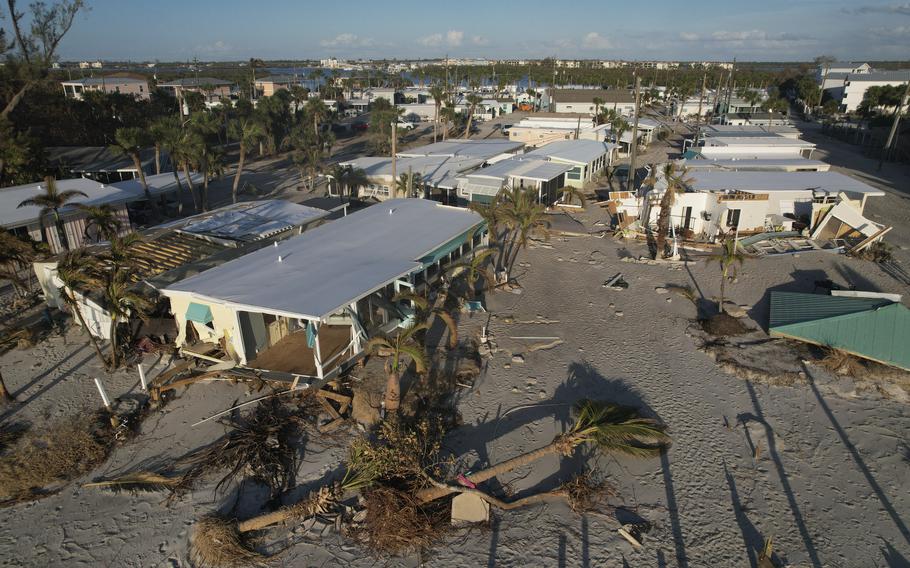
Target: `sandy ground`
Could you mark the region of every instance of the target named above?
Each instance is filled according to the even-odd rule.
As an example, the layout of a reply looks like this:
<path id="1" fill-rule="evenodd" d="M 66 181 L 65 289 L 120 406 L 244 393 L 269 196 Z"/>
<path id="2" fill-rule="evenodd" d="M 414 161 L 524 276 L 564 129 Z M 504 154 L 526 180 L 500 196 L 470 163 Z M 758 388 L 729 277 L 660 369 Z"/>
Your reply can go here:
<path id="1" fill-rule="evenodd" d="M 910 496 L 908 489 L 910 406 L 882 396 L 858 395 L 847 385 L 812 368 L 812 384 L 771 388 L 722 372 L 688 333 L 696 310 L 684 297 L 654 291 L 669 284 L 692 285 L 706 300 L 718 293 L 719 269 L 700 260 L 680 268 L 622 262 L 621 257 L 646 254 L 642 245 L 592 237 L 571 237 L 536 243 L 518 258 L 522 294 L 498 293 L 486 299 L 490 313 L 459 321 L 465 335 L 486 324 L 501 349 L 523 354 L 524 363 L 513 363 L 508 351 L 493 354 L 473 387 L 459 392 L 458 409 L 464 424 L 450 435 L 445 446 L 470 470 L 546 444 L 570 423 L 569 405 L 580 398 L 603 398 L 640 407 L 669 425 L 675 444 L 662 459 L 640 460 L 611 456 L 552 457 L 498 480 L 500 489 L 518 496 L 555 487 L 572 476 L 589 457 L 618 489 L 624 508 L 617 513 L 576 515 L 563 505 L 546 505 L 495 515 L 489 526 L 456 532 L 428 554 L 399 559 L 375 559 L 337 535 L 320 536 L 299 527 L 274 529 L 267 534 L 271 551 L 287 546 L 276 566 L 641 566 L 754 566 L 763 540 L 772 536 L 779 559 L 794 566 L 907 566 L 910 559 Z M 215 383 L 191 386 L 161 412 L 150 415 L 136 440 L 116 449 L 105 464 L 50 498 L 0 510 L 0 566 L 187 566 L 187 538 L 196 517 L 216 509 L 243 518 L 255 514 L 265 499 L 252 487 L 214 495 L 214 480 L 168 508 L 161 494 L 116 494 L 80 487 L 80 483 L 132 469 L 150 469 L 214 440 L 224 429 L 214 421 L 193 427 L 192 423 L 253 396 L 243 386 Z M 79 331 L 0 356 L 4 378 L 21 403 L 2 410 L 3 419 L 41 424 L 57 416 L 86 412 L 100 404 L 91 378 L 100 376 L 113 397 L 140 396 L 137 373 L 127 370 L 110 377 L 100 370 Z M 767 319 L 768 289 L 811 290 L 814 281 L 824 278 L 869 289 L 908 293 L 907 287 L 869 263 L 820 253 L 757 260 L 747 263 L 738 282 L 727 293 L 761 326 Z M 304 489 L 336 471 L 345 450 L 312 439 L 297 477 Z M 638 552 L 615 533 L 619 523 L 641 519 L 654 524 Z M 907 215 L 900 189 L 893 190 L 894 209 L 870 203 L 891 224 Z M 620 271 L 631 286 L 622 292 L 604 289 L 601 283 Z M 527 352 L 528 344 L 548 342 L 551 337 L 564 341 L 553 349 Z M 600 211 L 594 207 L 578 216 L 590 227 Z M 908 238 L 904 224 L 893 231 L 897 244 Z M 274 191 L 295 191 L 289 181 Z M 167 362 L 161 361 L 149 373 L 153 376 Z M 254 169 L 270 175 L 264 163 Z"/>

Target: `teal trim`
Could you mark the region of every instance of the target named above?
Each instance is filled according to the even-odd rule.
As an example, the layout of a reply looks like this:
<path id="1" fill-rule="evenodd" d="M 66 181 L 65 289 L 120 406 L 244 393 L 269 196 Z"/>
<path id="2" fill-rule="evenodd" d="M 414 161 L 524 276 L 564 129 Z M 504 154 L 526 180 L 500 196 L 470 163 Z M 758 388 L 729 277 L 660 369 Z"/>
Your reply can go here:
<path id="1" fill-rule="evenodd" d="M 892 303 L 888 300 L 880 298 L 860 298 L 791 292 L 771 291 L 769 329 L 805 322 L 810 322 L 823 319 L 861 312 L 880 307 Z"/>
<path id="2" fill-rule="evenodd" d="M 186 318 L 188 321 L 192 321 L 204 324 L 207 324 L 213 321 L 213 317 L 209 306 L 192 302 L 191 302 L 186 311 Z"/>
<path id="3" fill-rule="evenodd" d="M 314 323 L 311 321 L 307 321 L 306 332 L 307 346 L 312 349 L 315 345 L 316 337 L 316 331 Z"/>
<path id="4" fill-rule="evenodd" d="M 702 157 L 700 153 L 700 152 L 693 150 L 690 149 L 685 152 L 682 156 L 683 159 L 691 160 L 692 159 L 701 159 Z"/>
<path id="5" fill-rule="evenodd" d="M 496 196 L 480 194 L 471 194 L 471 201 L 475 203 L 488 204 L 492 203 Z"/>
<path id="6" fill-rule="evenodd" d="M 424 266 L 428 266 L 436 262 L 468 241 L 470 237 L 478 231 L 483 231 L 487 224 L 484 222 L 465 232 L 433 251 L 429 254 L 419 259 Z"/>

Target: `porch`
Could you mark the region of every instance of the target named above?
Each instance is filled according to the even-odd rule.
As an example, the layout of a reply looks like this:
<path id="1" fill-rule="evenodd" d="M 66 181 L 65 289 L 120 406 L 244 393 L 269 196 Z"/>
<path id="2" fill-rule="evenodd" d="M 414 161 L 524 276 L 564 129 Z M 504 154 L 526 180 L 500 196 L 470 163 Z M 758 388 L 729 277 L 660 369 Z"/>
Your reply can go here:
<path id="1" fill-rule="evenodd" d="M 303 329 L 290 333 L 265 349 L 257 353 L 256 357 L 248 362 L 248 367 L 311 377 L 321 376 L 317 367 L 317 360 L 322 360 L 322 375 L 329 375 L 343 363 L 356 354 L 351 325 L 323 325 L 319 326 L 314 336 Z"/>

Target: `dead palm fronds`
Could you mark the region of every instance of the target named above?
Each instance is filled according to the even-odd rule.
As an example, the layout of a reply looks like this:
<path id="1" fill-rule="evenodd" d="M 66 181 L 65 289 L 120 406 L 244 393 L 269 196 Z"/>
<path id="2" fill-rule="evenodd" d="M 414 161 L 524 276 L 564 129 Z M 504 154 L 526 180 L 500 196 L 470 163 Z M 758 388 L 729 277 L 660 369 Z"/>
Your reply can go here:
<path id="1" fill-rule="evenodd" d="M 604 479 L 596 479 L 592 471 L 588 470 L 577 475 L 568 482 L 564 483 L 559 489 L 559 493 L 563 494 L 574 512 L 581 513 L 602 509 L 603 502 L 610 497 L 617 495 L 616 489 Z"/>
<path id="2" fill-rule="evenodd" d="M 431 547 L 441 539 L 450 525 L 447 507 L 441 506 L 425 506 L 411 493 L 387 486 L 378 486 L 364 493 L 363 497 L 366 510 L 366 516 L 362 525 L 355 528 L 352 534 L 376 555 L 399 555 L 422 550 Z"/>
<path id="3" fill-rule="evenodd" d="M 129 492 L 133 493 L 142 492 L 170 491 L 177 487 L 181 481 L 180 477 L 170 477 L 154 472 L 140 471 L 126 474 L 116 477 L 83 484 L 83 487 L 95 487 L 108 489 L 115 492 Z"/>
<path id="4" fill-rule="evenodd" d="M 234 521 L 217 515 L 207 515 L 197 521 L 193 530 L 193 537 L 190 544 L 190 558 L 193 565 L 197 568 L 236 568 L 265 565 L 266 557 L 250 548 Z"/>
<path id="5" fill-rule="evenodd" d="M 829 371 L 837 375 L 856 377 L 861 376 L 865 370 L 865 365 L 860 359 L 853 355 L 842 350 L 834 348 L 826 348 L 823 356 L 818 361 L 819 365 Z"/>
<path id="6" fill-rule="evenodd" d="M 577 419 L 567 433 L 558 435 L 549 445 L 513 458 L 496 465 L 467 476 L 472 483 L 478 484 L 534 462 L 543 457 L 554 454 L 569 456 L 578 445 L 593 444 L 595 448 L 604 453 L 618 453 L 634 457 L 652 457 L 660 454 L 670 442 L 670 438 L 666 433 L 666 427 L 652 419 L 643 418 L 636 409 L 599 401 L 583 400 L 576 405 Z M 445 496 L 453 492 L 448 488 L 436 486 L 420 490 L 417 495 L 425 503 Z"/>

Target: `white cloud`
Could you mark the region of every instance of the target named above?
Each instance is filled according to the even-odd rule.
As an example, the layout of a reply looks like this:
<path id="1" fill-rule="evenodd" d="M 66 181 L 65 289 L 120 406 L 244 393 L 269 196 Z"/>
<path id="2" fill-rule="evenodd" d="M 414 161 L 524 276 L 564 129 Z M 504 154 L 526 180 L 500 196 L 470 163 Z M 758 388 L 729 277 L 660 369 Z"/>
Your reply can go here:
<path id="1" fill-rule="evenodd" d="M 596 32 L 589 32 L 584 37 L 582 41 L 582 47 L 585 49 L 590 49 L 603 50 L 610 49 L 614 46 L 609 39 L 602 36 Z"/>
<path id="2" fill-rule="evenodd" d="M 688 41 L 698 41 L 700 38 L 699 34 L 690 32 L 680 32 L 679 36 L 681 40 Z"/>
<path id="3" fill-rule="evenodd" d="M 223 54 L 231 51 L 232 47 L 221 39 L 211 44 L 202 45 L 198 45 L 194 48 L 197 52 L 215 54 Z"/>
<path id="4" fill-rule="evenodd" d="M 331 39 L 320 40 L 320 45 L 324 47 L 351 48 L 349 47 L 368 47 L 373 45 L 373 40 L 370 38 L 361 38 L 355 34 L 349 33 L 342 33 Z"/>
<path id="5" fill-rule="evenodd" d="M 456 47 L 461 45 L 463 40 L 464 35 L 464 31 L 453 30 L 449 30 L 446 34 L 446 42 L 449 46 Z"/>
<path id="6" fill-rule="evenodd" d="M 419 44 L 429 47 L 436 47 L 441 45 L 443 41 L 443 37 L 441 33 L 437 33 L 422 37 L 417 40 Z"/>
<path id="7" fill-rule="evenodd" d="M 767 39 L 768 33 L 760 30 L 749 30 L 747 31 L 716 31 L 711 34 L 711 39 L 718 41 L 733 41 L 756 40 L 762 40 Z"/>
<path id="8" fill-rule="evenodd" d="M 910 26 L 897 26 L 892 28 L 882 27 L 874 28 L 870 30 L 873 34 L 881 36 L 894 37 L 892 38 L 910 37 Z"/>
<path id="9" fill-rule="evenodd" d="M 489 39 L 481 36 L 473 36 L 471 39 L 471 44 L 479 46 L 486 46 L 490 44 Z"/>
<path id="10" fill-rule="evenodd" d="M 881 5 L 867 5 L 854 8 L 844 8 L 843 11 L 850 14 L 862 14 L 875 13 L 896 14 L 910 16 L 910 2 L 901 4 Z"/>

